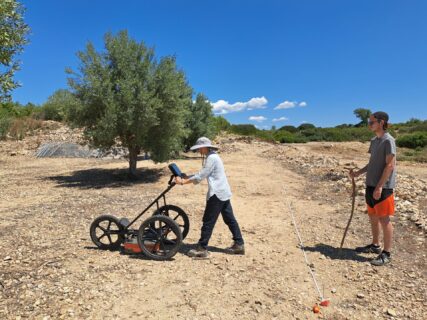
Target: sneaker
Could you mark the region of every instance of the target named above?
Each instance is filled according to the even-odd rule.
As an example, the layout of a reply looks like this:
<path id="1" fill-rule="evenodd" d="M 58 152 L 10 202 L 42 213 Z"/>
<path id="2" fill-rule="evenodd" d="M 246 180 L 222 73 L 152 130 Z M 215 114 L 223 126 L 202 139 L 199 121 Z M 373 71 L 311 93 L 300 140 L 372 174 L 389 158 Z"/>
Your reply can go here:
<path id="1" fill-rule="evenodd" d="M 189 250 L 187 254 L 189 257 L 198 258 L 208 258 L 209 254 L 209 252 L 204 248 L 199 245 L 196 245 L 198 246 L 194 249 Z"/>
<path id="2" fill-rule="evenodd" d="M 382 251 L 380 246 L 376 246 L 372 244 L 369 244 L 369 245 L 361 247 L 356 247 L 355 250 L 356 252 L 361 253 L 371 253 L 380 254 Z"/>
<path id="3" fill-rule="evenodd" d="M 387 264 L 391 262 L 391 257 L 387 254 L 384 252 L 382 252 L 382 253 L 378 255 L 378 257 L 372 260 L 371 259 L 371 264 L 375 266 L 382 266 Z"/>
<path id="4" fill-rule="evenodd" d="M 244 245 L 239 245 L 235 243 L 230 247 L 226 248 L 227 253 L 232 254 L 236 254 L 243 255 L 245 254 L 245 250 Z"/>

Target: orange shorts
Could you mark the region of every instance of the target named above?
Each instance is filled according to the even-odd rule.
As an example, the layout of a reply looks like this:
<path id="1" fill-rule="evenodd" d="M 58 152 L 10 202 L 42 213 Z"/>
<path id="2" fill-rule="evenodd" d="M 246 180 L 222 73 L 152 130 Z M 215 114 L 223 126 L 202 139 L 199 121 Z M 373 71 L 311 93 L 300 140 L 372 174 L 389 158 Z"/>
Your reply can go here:
<path id="1" fill-rule="evenodd" d="M 379 200 L 373 200 L 373 192 L 375 188 L 368 187 L 366 190 L 367 210 L 369 215 L 375 215 L 381 217 L 389 216 L 393 216 L 395 211 L 394 195 L 392 189 L 384 190 Z"/>

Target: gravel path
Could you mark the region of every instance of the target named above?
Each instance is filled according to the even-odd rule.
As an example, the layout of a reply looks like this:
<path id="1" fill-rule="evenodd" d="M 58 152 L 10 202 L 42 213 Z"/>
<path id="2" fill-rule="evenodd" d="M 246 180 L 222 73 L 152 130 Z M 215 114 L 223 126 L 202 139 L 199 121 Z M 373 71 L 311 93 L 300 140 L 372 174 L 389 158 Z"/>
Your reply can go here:
<path id="1" fill-rule="evenodd" d="M 383 268 L 374 268 L 368 262 L 370 255 L 357 255 L 350 249 L 369 241 L 369 228 L 363 205 L 360 201 L 343 252 L 337 250 L 350 212 L 349 186 L 339 169 L 346 164 L 336 155 L 338 163 L 334 163 L 334 151 L 328 149 L 331 159 L 322 154 L 312 163 L 308 159 L 313 151 L 310 146 L 298 147 L 281 146 L 223 136 L 218 142 L 223 146 L 222 156 L 233 192 L 232 204 L 246 240 L 247 252 L 246 256 L 229 256 L 222 251 L 231 241 L 227 227 L 219 220 L 211 241 L 211 258 L 207 260 L 192 260 L 184 254 L 198 240 L 207 186 L 177 186 L 168 195 L 168 202 L 182 207 L 190 216 L 191 228 L 184 245 L 173 261 L 155 262 L 140 257 L 96 250 L 90 240 L 88 230 L 92 220 L 100 214 L 109 213 L 119 216 L 132 217 L 165 188 L 169 177 L 166 164 L 155 164 L 150 161 L 139 161 L 139 167 L 144 169 L 145 179 L 129 182 L 126 178 L 127 162 L 120 160 L 77 159 L 36 159 L 27 155 L 0 154 L 0 318 L 13 319 L 311 319 L 422 319 L 427 299 L 425 233 L 421 227 L 397 214 L 395 219 L 396 231 L 395 251 L 392 264 Z M 311 310 L 318 298 L 292 226 L 286 201 L 291 202 L 311 262 L 326 297 L 330 298 L 331 305 L 315 315 Z M 188 174 L 201 167 L 200 158 L 175 161 Z M 322 161 L 323 165 L 316 168 L 315 161 Z M 300 163 L 310 165 L 305 168 Z"/>

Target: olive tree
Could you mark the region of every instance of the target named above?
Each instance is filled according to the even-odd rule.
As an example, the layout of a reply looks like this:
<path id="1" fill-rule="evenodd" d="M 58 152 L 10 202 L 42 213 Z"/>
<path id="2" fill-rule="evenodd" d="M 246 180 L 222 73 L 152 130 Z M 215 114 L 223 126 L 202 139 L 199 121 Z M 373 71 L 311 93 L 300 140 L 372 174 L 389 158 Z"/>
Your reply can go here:
<path id="1" fill-rule="evenodd" d="M 0 102 L 10 101 L 10 92 L 20 85 L 14 80 L 14 73 L 19 70 L 20 62 L 16 57 L 23 51 L 23 47 L 27 42 L 27 36 L 29 29 L 25 23 L 23 18 L 24 8 L 17 0 L 1 0 L 0 3 Z"/>
<path id="2" fill-rule="evenodd" d="M 360 119 L 362 121 L 357 125 L 360 126 L 367 126 L 369 117 L 372 113 L 371 110 L 363 108 L 358 108 L 353 111 L 354 115 Z"/>
<path id="3" fill-rule="evenodd" d="M 130 38 L 125 30 L 115 35 L 108 32 L 105 36 L 105 51 L 97 52 L 92 44 L 88 43 L 85 50 L 77 53 L 81 63 L 77 71 L 67 70 L 70 75 L 69 84 L 80 103 L 67 113 L 71 121 L 85 128 L 85 133 L 95 146 L 107 148 L 113 146 L 118 139 L 129 151 L 129 171 L 132 176 L 136 176 L 137 157 L 141 150 L 150 153 L 153 160 L 157 162 L 167 160 L 176 152 L 183 148 L 183 140 L 188 134 L 185 124 L 192 101 L 192 88 L 188 85 L 184 72 L 177 68 L 176 59 L 170 56 L 156 59 L 154 50 L 148 47 L 142 42 L 138 42 Z"/>
<path id="4" fill-rule="evenodd" d="M 214 116 L 212 110 L 212 106 L 204 94 L 200 93 L 196 96 L 196 100 L 191 104 L 190 108 L 191 116 L 187 120 L 187 127 L 189 130 L 189 134 L 185 141 L 185 146 L 188 150 L 188 148 L 195 143 L 198 138 L 204 136 L 211 138 L 213 138 L 215 134 L 215 129 Z"/>

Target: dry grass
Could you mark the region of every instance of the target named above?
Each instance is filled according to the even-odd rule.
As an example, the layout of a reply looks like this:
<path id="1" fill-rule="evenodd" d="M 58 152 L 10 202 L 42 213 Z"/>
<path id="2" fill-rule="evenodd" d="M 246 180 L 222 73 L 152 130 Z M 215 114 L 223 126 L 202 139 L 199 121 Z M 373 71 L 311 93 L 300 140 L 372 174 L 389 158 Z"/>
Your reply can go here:
<path id="1" fill-rule="evenodd" d="M 398 153 L 398 160 L 417 162 L 420 162 L 427 163 L 427 148 L 421 148 L 413 149 L 401 148 L 400 153 L 399 155 Z"/>
<path id="2" fill-rule="evenodd" d="M 9 136 L 17 140 L 21 140 L 27 135 L 31 134 L 31 132 L 42 127 L 43 125 L 43 121 L 41 120 L 34 119 L 30 117 L 25 117 L 27 118 L 17 118 L 13 120 L 11 125 L 9 129 Z"/>

